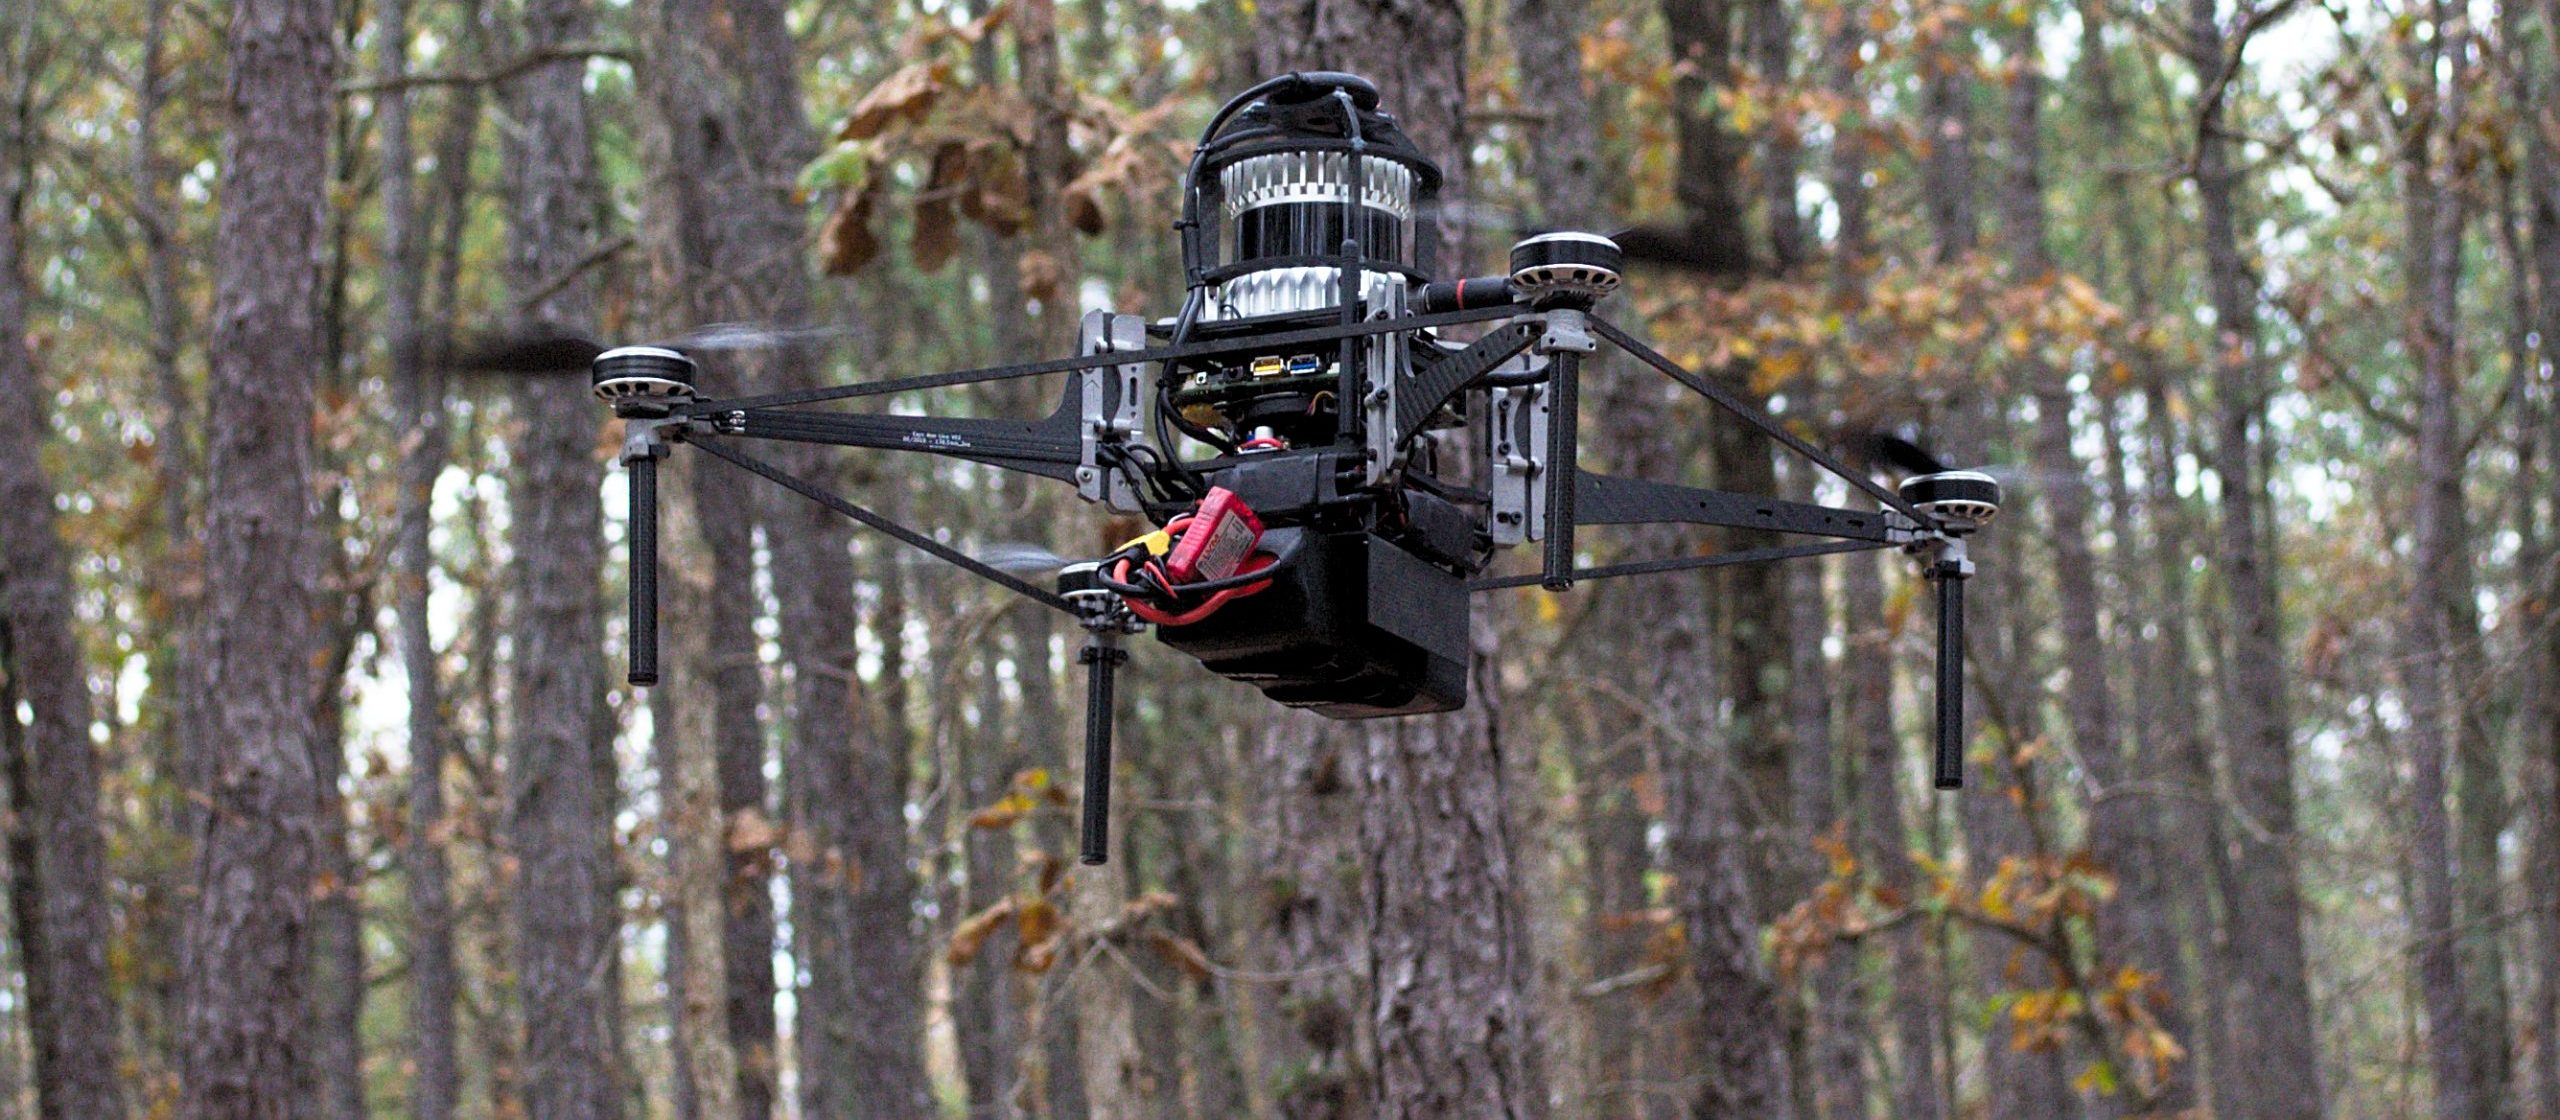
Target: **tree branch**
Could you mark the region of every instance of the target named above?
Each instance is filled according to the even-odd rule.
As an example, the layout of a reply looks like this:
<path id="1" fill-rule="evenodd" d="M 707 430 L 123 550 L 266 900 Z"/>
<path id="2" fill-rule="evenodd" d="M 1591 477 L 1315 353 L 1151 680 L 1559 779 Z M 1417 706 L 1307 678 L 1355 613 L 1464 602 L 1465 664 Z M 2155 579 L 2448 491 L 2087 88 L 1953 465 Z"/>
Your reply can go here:
<path id="1" fill-rule="evenodd" d="M 557 62 L 606 58 L 630 64 L 634 62 L 632 52 L 624 47 L 599 44 L 562 44 L 532 49 L 508 61 L 484 70 L 414 73 L 395 80 L 379 79 L 343 82 L 337 87 L 340 95 L 369 94 L 421 87 L 484 85 L 503 83 L 539 67 Z"/>

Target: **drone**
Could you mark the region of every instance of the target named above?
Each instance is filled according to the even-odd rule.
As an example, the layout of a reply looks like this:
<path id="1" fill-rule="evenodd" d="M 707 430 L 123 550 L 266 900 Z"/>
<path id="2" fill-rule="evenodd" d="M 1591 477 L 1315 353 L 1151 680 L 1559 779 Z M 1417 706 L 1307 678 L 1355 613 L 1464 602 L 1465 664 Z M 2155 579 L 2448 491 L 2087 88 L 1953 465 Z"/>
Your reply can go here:
<path id="1" fill-rule="evenodd" d="M 592 391 L 622 420 L 629 499 L 629 683 L 655 685 L 659 675 L 657 468 L 677 444 L 692 446 L 1079 622 L 1088 693 L 1080 860 L 1107 859 L 1114 680 L 1141 632 L 1280 703 L 1344 721 L 1448 712 L 1466 704 L 1472 594 L 1533 584 L 1560 593 L 1583 581 L 1890 548 L 1915 555 L 1937 595 L 1935 787 L 1963 786 L 1963 583 L 1974 571 L 1966 541 L 1999 513 L 2001 486 L 1984 472 L 1932 469 L 1889 488 L 1823 452 L 1717 381 L 1685 369 L 1594 312 L 1622 283 L 1620 245 L 1592 232 L 1548 232 L 1515 243 L 1504 275 L 1435 280 L 1442 173 L 1399 128 L 1369 80 L 1337 72 L 1293 72 L 1252 85 L 1214 114 L 1190 160 L 1178 223 L 1187 294 L 1174 318 L 1087 312 L 1076 357 L 717 400 L 696 394 L 698 366 L 684 344 L 616 347 L 592 358 Z M 1054 479 L 1090 502 L 1157 526 L 1106 555 L 1066 565 L 1045 588 L 777 467 L 745 448 L 774 440 L 936 455 Z M 1593 473 L 1579 467 L 1580 367 L 1606 342 L 1876 500 L 1868 511 Z M 1576 533 L 1583 526 L 1672 523 L 1772 531 L 1810 542 L 1577 568 Z M 889 415 L 810 407 L 891 394 L 1057 375 L 1069 378 L 1055 410 L 1042 419 Z M 1484 574 L 1497 550 L 1535 544 L 1539 570 L 1515 577 Z M 1186 459 L 1185 442 L 1214 454 Z"/>

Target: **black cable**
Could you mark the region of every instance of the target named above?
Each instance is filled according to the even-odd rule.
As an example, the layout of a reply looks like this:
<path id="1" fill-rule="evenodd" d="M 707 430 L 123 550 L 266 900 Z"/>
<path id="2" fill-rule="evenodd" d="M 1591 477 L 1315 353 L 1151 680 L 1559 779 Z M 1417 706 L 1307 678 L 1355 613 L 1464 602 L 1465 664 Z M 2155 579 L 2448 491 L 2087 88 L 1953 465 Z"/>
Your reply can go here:
<path id="1" fill-rule="evenodd" d="M 1144 599 L 1162 599 L 1178 602 L 1183 599 L 1263 582 L 1272 578 L 1298 559 L 1305 539 L 1302 534 L 1274 555 L 1272 562 L 1251 572 L 1240 572 L 1224 578 L 1172 585 L 1133 584 L 1119 580 L 1108 573 L 1120 561 L 1142 559 L 1125 549 L 1103 560 L 1095 576 L 1102 586 L 1122 595 Z"/>

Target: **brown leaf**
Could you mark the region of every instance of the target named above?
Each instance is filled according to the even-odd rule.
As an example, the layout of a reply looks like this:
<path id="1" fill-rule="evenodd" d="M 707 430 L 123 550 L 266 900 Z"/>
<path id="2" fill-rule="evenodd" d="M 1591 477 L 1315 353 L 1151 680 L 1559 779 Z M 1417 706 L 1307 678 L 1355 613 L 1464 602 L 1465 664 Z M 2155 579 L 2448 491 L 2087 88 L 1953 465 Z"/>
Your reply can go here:
<path id="1" fill-rule="evenodd" d="M 1098 200 L 1090 190 L 1070 188 L 1065 193 L 1064 200 L 1069 221 L 1078 232 L 1088 236 L 1100 235 L 1107 226 L 1105 214 Z"/>
<path id="2" fill-rule="evenodd" d="M 1160 932 L 1150 935 L 1151 943 L 1166 961 L 1196 981 L 1206 981 L 1212 977 L 1212 967 L 1202 948 L 1188 938 Z"/>
<path id="3" fill-rule="evenodd" d="M 1651 771 L 1641 771 L 1629 779 L 1638 810 L 1649 817 L 1660 818 L 1667 814 L 1667 799 L 1658 773 Z"/>
<path id="4" fill-rule="evenodd" d="M 1020 935 L 1026 951 L 1043 945 L 1059 935 L 1065 927 L 1064 916 L 1055 905 L 1044 899 L 1038 899 L 1018 907 L 1017 918 Z"/>
<path id="5" fill-rule="evenodd" d="M 1015 915 L 1016 904 L 1014 898 L 1006 897 L 984 910 L 965 919 L 955 928 L 946 946 L 946 959 L 954 966 L 967 965 L 982 951 L 987 940 Z"/>
<path id="6" fill-rule="evenodd" d="M 876 86 L 858 102 L 836 136 L 839 141 L 866 140 L 878 136 L 896 121 L 920 122 L 931 110 L 935 102 L 946 90 L 951 68 L 946 60 L 910 64 Z"/>
<path id="7" fill-rule="evenodd" d="M 815 838 L 807 828 L 791 828 L 784 836 L 782 845 L 785 855 L 794 865 L 816 866 L 821 857 Z"/>
<path id="8" fill-rule="evenodd" d="M 977 159 L 969 142 L 952 138 L 937 145 L 930 158 L 925 190 L 929 192 L 943 192 L 962 183 L 970 178 Z"/>
<path id="9" fill-rule="evenodd" d="M 877 197 L 877 187 L 867 185 L 862 191 L 843 194 L 820 234 L 820 251 L 825 271 L 831 275 L 844 276 L 858 272 L 877 256 L 881 244 L 870 228 Z"/>
<path id="10" fill-rule="evenodd" d="M 976 44 L 988 34 L 1002 26 L 1008 17 L 1011 3 L 997 3 L 977 19 L 955 30 L 954 35 L 965 43 Z"/>
<path id="11" fill-rule="evenodd" d="M 915 208 L 911 255 L 918 268 L 929 273 L 938 271 L 950 261 L 960 247 L 957 215 L 948 196 L 927 195 L 918 199 Z"/>
<path id="12" fill-rule="evenodd" d="M 1006 828 L 1027 816 L 1035 805 L 1028 797 L 1018 793 L 1011 793 L 992 805 L 979 809 L 970 816 L 969 823 L 973 828 L 991 830 Z"/>
<path id="13" fill-rule="evenodd" d="M 959 194 L 958 201 L 963 215 L 1003 236 L 1017 235 L 1031 224 L 1029 185 L 1018 156 L 1009 144 L 982 143 L 974 150 L 968 187 Z"/>
<path id="14" fill-rule="evenodd" d="M 1067 865 L 1055 856 L 1043 850 L 1033 849 L 1020 856 L 1023 867 L 1033 873 L 1038 893 L 1045 896 L 1055 893 L 1067 880 Z"/>
<path id="15" fill-rule="evenodd" d="M 1048 304 L 1058 297 L 1066 279 L 1066 269 L 1057 257 L 1043 250 L 1033 249 L 1022 254 L 1017 263 L 1022 296 Z"/>
<path id="16" fill-rule="evenodd" d="M 780 829 L 758 809 L 748 807 L 729 818 L 726 842 L 727 850 L 735 855 L 770 849 L 781 839 Z"/>
<path id="17" fill-rule="evenodd" d="M 1027 946 L 1017 954 L 1015 964 L 1018 970 L 1031 974 L 1043 974 L 1056 964 L 1063 944 L 1062 939 L 1052 939 L 1035 946 Z"/>

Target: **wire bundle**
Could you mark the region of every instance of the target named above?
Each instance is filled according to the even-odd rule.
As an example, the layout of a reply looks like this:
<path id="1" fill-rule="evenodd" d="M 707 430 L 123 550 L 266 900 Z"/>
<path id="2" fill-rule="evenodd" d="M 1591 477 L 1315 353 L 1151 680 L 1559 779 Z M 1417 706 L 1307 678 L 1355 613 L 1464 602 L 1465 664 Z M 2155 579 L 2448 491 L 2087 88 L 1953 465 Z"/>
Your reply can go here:
<path id="1" fill-rule="evenodd" d="M 1163 569 L 1162 558 L 1173 540 L 1195 520 L 1187 513 L 1170 520 L 1162 530 L 1134 539 L 1103 559 L 1099 583 L 1121 596 L 1134 615 L 1161 626 L 1186 626 L 1202 621 L 1233 601 L 1268 589 L 1274 571 L 1295 558 L 1295 544 L 1278 554 L 1258 550 L 1244 559 L 1236 573 L 1220 579 L 1177 582 Z"/>

